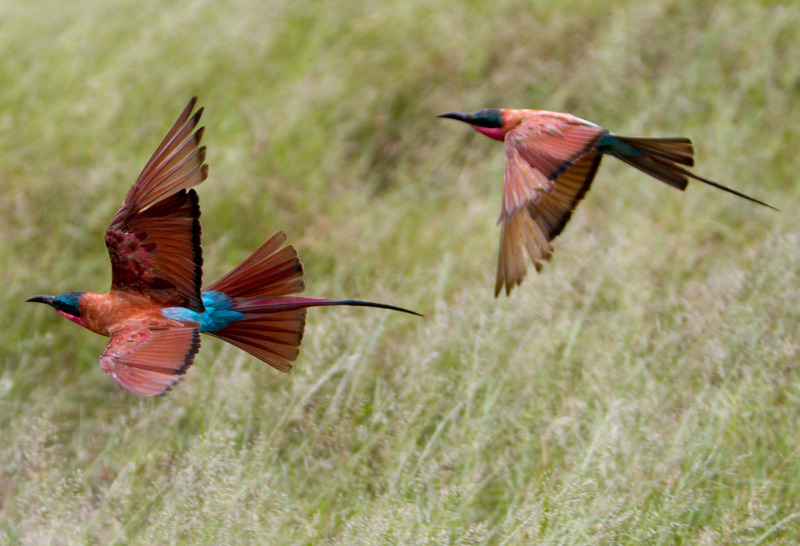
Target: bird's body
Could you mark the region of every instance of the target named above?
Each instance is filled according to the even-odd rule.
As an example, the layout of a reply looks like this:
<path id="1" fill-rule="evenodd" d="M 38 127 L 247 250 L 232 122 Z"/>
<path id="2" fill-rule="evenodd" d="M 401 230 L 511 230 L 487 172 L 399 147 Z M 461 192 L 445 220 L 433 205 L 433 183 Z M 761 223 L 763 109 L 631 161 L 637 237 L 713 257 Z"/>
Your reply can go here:
<path id="1" fill-rule="evenodd" d="M 173 326 L 174 321 L 163 316 L 161 306 L 142 294 L 117 290 L 112 290 L 105 294 L 100 294 L 84 292 L 79 301 L 80 317 L 75 317 L 60 310 L 63 316 L 85 327 L 95 333 L 109 337 L 113 332 L 126 325 L 137 323 L 158 326 Z"/>
<path id="2" fill-rule="evenodd" d="M 281 371 L 288 371 L 299 353 L 307 307 L 338 305 L 368 306 L 414 313 L 394 306 L 369 302 L 295 296 L 304 290 L 303 269 L 297 253 L 281 231 L 274 234 L 235 269 L 201 292 L 202 261 L 198 199 L 193 187 L 204 181 L 209 168 L 203 163 L 206 148 L 199 145 L 204 128 L 196 129 L 203 109 L 192 114 L 197 99 L 192 99 L 152 156 L 109 225 L 105 238 L 112 266 L 112 287 L 106 295 L 75 290 L 55 296 L 36 296 L 27 300 L 52 305 L 62 316 L 94 332 L 111 338 L 100 360 L 101 368 L 127 390 L 145 397 L 164 393 L 182 378 L 200 348 L 199 333 L 207 333 L 239 347 Z"/>
<path id="3" fill-rule="evenodd" d="M 200 294 L 205 310 L 201 312 L 185 307 L 166 307 L 141 294 L 116 290 L 112 290 L 104 294 L 81 292 L 79 302 L 79 316 L 57 309 L 59 314 L 99 335 L 110 336 L 115 332 L 133 325 L 147 325 L 155 327 L 182 327 L 184 322 L 198 323 L 200 332 L 214 332 L 243 317 L 243 314 L 232 310 L 235 302 L 224 294 L 216 291 L 205 291 Z"/>
<path id="4" fill-rule="evenodd" d="M 577 204 L 587 192 L 599 167 L 603 155 L 611 155 L 680 190 L 684 190 L 692 178 L 754 202 L 773 208 L 765 203 L 689 171 L 684 167 L 694 165 L 692 142 L 686 137 L 656 138 L 629 137 L 617 135 L 593 123 L 569 114 L 542 110 L 488 108 L 471 113 L 451 112 L 437 116 L 467 122 L 478 132 L 505 143 L 506 164 L 499 222 L 502 226 L 495 295 L 505 288 L 507 294 L 523 280 L 527 270 L 524 247 L 537 270 L 552 254 L 551 241 L 563 230 Z"/>

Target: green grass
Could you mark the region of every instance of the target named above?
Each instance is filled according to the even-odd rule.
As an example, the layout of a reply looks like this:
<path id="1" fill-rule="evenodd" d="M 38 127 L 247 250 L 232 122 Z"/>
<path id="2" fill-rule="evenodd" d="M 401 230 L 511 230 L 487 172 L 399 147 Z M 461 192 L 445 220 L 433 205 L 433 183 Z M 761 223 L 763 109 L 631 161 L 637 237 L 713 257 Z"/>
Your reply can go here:
<path id="1" fill-rule="evenodd" d="M 73 3 L 3 2 L 0 11 L 0 275 L 5 291 L 0 318 L 0 543 L 264 544 L 797 543 L 800 539 L 800 332 L 800 218 L 797 213 L 800 128 L 800 5 L 774 2 L 589 1 L 401 2 L 108 2 L 81 0 Z M 207 283 L 219 277 L 276 230 L 285 229 L 306 264 L 308 295 L 387 301 L 423 312 L 424 319 L 366 309 L 311 309 L 302 353 L 291 375 L 280 374 L 222 342 L 208 338 L 186 380 L 165 398 L 139 399 L 122 391 L 97 366 L 106 341 L 25 300 L 32 295 L 78 289 L 104 291 L 111 280 L 102 232 L 165 130 L 194 93 L 204 106 L 210 178 L 200 189 Z M 699 172 L 780 207 L 778 214 L 697 183 L 679 193 L 608 159 L 541 274 L 532 273 L 510 298 L 493 299 L 503 147 L 435 114 L 490 106 L 566 110 L 626 135 L 689 135 L 696 143 Z"/>

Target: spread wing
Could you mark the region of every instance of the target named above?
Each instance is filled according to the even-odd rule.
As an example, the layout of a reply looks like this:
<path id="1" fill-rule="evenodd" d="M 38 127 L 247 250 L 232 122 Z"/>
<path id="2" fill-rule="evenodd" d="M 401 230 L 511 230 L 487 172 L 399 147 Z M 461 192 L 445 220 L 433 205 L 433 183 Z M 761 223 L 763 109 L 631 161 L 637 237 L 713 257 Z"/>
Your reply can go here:
<path id="1" fill-rule="evenodd" d="M 175 384 L 181 380 L 187 369 L 191 366 L 200 346 L 199 329 L 192 327 L 148 327 L 144 325 L 132 325 L 113 333 L 105 350 L 100 359 L 101 368 L 126 390 L 141 396 L 151 396 L 164 394 Z"/>
<path id="2" fill-rule="evenodd" d="M 507 294 L 522 281 L 527 270 L 524 247 L 538 271 L 541 267 L 541 262 L 550 258 L 552 253 L 550 241 L 562 231 L 577 204 L 589 189 L 600 163 L 601 155 L 592 151 L 598 141 L 606 131 L 599 127 L 557 117 L 542 116 L 531 118 L 508 134 L 505 140 L 506 162 L 500 220 L 502 224 L 495 291 L 496 297 L 505 286 Z"/>
<path id="3" fill-rule="evenodd" d="M 207 176 L 208 166 L 204 164 L 205 148 L 200 146 L 204 128 L 197 129 L 203 108 L 191 115 L 197 101 L 193 98 L 164 138 L 128 193 L 119 210 L 111 221 L 105 238 L 112 265 L 112 289 L 145 292 L 154 300 L 165 304 L 182 306 L 199 311 L 203 310 L 201 294 L 202 257 L 200 243 L 200 212 L 196 193 L 191 188 L 203 182 Z"/>

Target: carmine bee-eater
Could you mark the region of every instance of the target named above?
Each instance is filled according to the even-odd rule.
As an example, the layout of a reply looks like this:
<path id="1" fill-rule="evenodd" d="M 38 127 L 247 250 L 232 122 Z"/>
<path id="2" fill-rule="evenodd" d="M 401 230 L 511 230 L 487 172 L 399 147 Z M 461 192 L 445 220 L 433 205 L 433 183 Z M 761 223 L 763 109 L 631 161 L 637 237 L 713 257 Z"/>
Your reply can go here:
<path id="1" fill-rule="evenodd" d="M 203 108 L 192 114 L 197 100 L 193 98 L 159 145 L 111 221 L 104 237 L 112 264 L 112 287 L 106 295 L 73 290 L 56 296 L 35 296 L 26 301 L 45 303 L 55 308 L 60 315 L 94 332 L 111 338 L 100 360 L 101 368 L 126 390 L 145 397 L 164 393 L 180 380 L 191 365 L 200 346 L 200 333 L 206 333 L 228 342 L 281 371 L 288 371 L 299 353 L 307 307 L 337 305 L 376 307 L 418 314 L 398 307 L 371 302 L 295 296 L 304 290 L 303 269 L 294 247 L 285 245 L 287 238 L 281 231 L 274 234 L 250 256 L 222 278 L 201 292 L 202 261 L 198 198 L 194 188 L 206 179 L 205 148 L 200 146 L 204 128 L 197 128 Z"/>
<path id="2" fill-rule="evenodd" d="M 764 206 L 773 207 L 761 201 L 691 172 L 682 166 L 693 166 L 693 147 L 690 139 L 682 137 L 662 138 L 642 138 L 617 135 L 595 124 L 569 114 L 540 110 L 487 108 L 470 113 L 450 112 L 436 116 L 466 122 L 479 132 L 505 144 L 506 161 L 500 218 L 497 222 L 502 224 L 495 290 L 496 297 L 505 285 L 506 295 L 523 280 L 528 267 L 522 247 L 526 249 L 537 271 L 542 268 L 542 261 L 550 259 L 553 251 L 550 243 L 563 229 L 576 206 L 589 189 L 604 154 L 613 156 L 653 177 L 683 191 L 692 178 Z"/>

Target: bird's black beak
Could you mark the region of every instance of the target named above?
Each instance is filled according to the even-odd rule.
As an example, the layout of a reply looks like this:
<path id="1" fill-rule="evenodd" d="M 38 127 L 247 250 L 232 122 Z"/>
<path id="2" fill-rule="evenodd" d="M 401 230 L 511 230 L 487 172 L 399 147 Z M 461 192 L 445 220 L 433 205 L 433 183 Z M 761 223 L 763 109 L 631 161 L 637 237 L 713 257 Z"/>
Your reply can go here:
<path id="1" fill-rule="evenodd" d="M 35 302 L 44 303 L 53 306 L 54 296 L 44 295 L 40 295 L 29 298 L 25 302 Z"/>
<path id="2" fill-rule="evenodd" d="M 471 113 L 453 112 L 448 112 L 446 113 L 439 114 L 435 117 L 442 118 L 446 118 L 453 119 L 468 123 L 471 123 L 472 117 Z"/>

